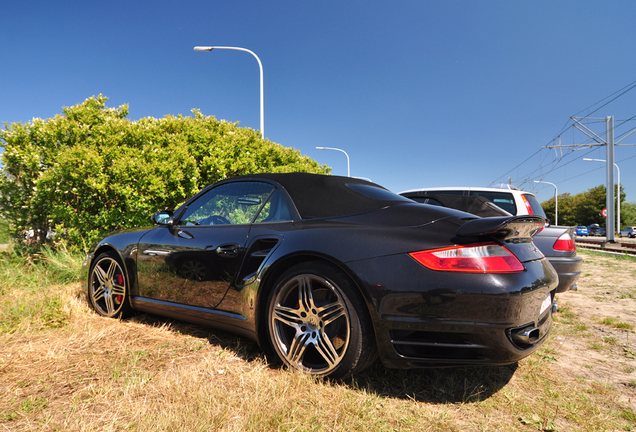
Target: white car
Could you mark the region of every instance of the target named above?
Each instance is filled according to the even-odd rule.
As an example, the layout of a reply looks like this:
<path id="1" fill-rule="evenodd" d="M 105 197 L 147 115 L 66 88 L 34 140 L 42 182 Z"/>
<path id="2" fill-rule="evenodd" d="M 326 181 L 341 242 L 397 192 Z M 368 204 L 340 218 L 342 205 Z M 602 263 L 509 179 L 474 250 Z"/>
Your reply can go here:
<path id="1" fill-rule="evenodd" d="M 506 188 L 474 187 L 458 187 L 426 188 L 409 190 L 399 193 L 412 199 L 417 196 L 417 202 L 422 202 L 426 195 L 435 195 L 478 196 L 486 198 L 486 199 L 512 215 L 538 215 L 546 218 L 545 212 L 536 198 L 534 194 L 517 189 L 513 185 Z M 429 202 L 431 205 L 436 203 Z"/>

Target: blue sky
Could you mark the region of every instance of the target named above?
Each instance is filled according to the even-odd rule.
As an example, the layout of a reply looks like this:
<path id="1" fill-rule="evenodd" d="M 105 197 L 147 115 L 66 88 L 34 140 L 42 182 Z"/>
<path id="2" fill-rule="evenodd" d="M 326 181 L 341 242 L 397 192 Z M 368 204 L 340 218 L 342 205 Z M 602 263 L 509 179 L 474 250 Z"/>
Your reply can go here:
<path id="1" fill-rule="evenodd" d="M 541 202 L 555 194 L 552 185 L 532 183 L 535 179 L 555 183 L 560 193 L 577 193 L 605 183 L 604 163 L 582 161 L 582 157 L 605 159 L 605 148 L 551 150 L 542 148 L 558 141 L 565 145 L 590 143 L 588 137 L 571 126 L 570 116 L 615 117 L 617 139 L 636 127 L 636 100 L 636 89 L 620 94 L 636 82 L 636 58 L 632 49 L 636 36 L 636 3 L 628 1 L 597 2 L 585 1 L 394 1 L 161 1 L 28 1 L 4 2 L 0 16 L 0 122 L 29 122 L 33 117 L 48 118 L 98 93 L 109 97 L 108 106 L 129 105 L 131 119 L 191 113 L 192 109 L 254 129 L 260 128 L 258 62 L 249 54 L 236 51 L 194 52 L 194 45 L 234 46 L 250 49 L 259 56 L 264 66 L 265 136 L 272 141 L 293 148 L 334 169 L 332 174 L 347 175 L 346 155 L 336 151 L 316 150 L 316 146 L 337 147 L 349 153 L 351 176 L 366 177 L 394 191 L 434 186 L 487 186 L 494 182 L 508 182 L 536 192 Z M 619 146 L 615 154 L 627 200 L 636 203 L 636 146 Z M 582 120 L 589 128 L 604 138 L 606 125 L 600 120 Z M 636 133 L 622 142 L 636 144 Z"/>

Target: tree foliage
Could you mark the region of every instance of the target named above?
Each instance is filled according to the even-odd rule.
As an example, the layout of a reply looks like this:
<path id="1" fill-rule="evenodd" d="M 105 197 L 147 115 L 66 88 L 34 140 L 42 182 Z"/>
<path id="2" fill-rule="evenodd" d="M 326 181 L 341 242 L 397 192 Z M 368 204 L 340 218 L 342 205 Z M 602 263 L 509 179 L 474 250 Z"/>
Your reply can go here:
<path id="1" fill-rule="evenodd" d="M 603 184 L 584 192 L 572 196 L 568 192 L 558 196 L 558 221 L 559 225 L 570 226 L 598 224 L 605 227 L 606 221 L 602 215 L 602 211 L 606 206 L 606 188 Z M 636 214 L 632 215 L 632 210 L 636 205 L 632 203 L 624 202 L 626 196 L 621 187 L 621 226 L 636 224 Z M 549 219 L 554 222 L 555 212 L 555 199 L 551 198 L 541 204 Z M 615 213 L 617 209 L 615 204 Z"/>
<path id="2" fill-rule="evenodd" d="M 0 131 L 3 167 L 0 173 L 0 214 L 10 223 L 15 237 L 29 231 L 33 240 L 43 242 L 51 232 L 65 235 L 72 244 L 79 245 L 91 242 L 104 233 L 117 229 L 148 224 L 150 214 L 161 209 L 174 208 L 205 186 L 219 180 L 245 174 L 261 172 L 300 172 L 329 173 L 329 168 L 301 155 L 299 151 L 262 139 L 254 129 L 237 127 L 238 123 L 222 122 L 193 109 L 193 116 L 166 116 L 160 119 L 149 117 L 134 121 L 128 119 L 128 105 L 110 109 L 105 105 L 107 98 L 99 94 L 75 106 L 63 108 L 63 113 L 46 120 L 35 118 L 31 122 L 6 124 Z"/>

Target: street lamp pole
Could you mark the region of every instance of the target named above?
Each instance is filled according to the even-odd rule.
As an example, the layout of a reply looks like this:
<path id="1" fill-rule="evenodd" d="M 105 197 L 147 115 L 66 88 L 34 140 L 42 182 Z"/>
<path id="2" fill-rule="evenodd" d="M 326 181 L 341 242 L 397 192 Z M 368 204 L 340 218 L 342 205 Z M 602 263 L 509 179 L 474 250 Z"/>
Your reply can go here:
<path id="1" fill-rule="evenodd" d="M 618 190 L 617 201 L 618 199 L 617 208 L 617 230 L 620 234 L 620 229 L 621 224 L 620 219 L 620 211 L 621 205 L 620 198 L 621 200 L 620 178 L 620 170 L 617 164 L 615 163 L 614 162 L 614 167 L 616 167 L 617 171 L 617 184 Z M 591 161 L 606 162 L 606 160 L 586 158 L 583 158 L 584 161 Z"/>
<path id="2" fill-rule="evenodd" d="M 348 172 L 347 176 L 350 177 L 350 162 L 348 154 L 343 150 L 338 148 L 324 147 L 316 147 L 316 149 L 323 150 L 330 150 L 339 151 L 345 154 L 347 158 L 347 168 Z"/>
<path id="3" fill-rule="evenodd" d="M 238 47 L 216 46 L 195 46 L 194 49 L 196 51 L 211 51 L 214 49 L 222 49 L 235 50 L 247 52 L 254 56 L 258 63 L 260 71 L 260 124 L 261 134 L 263 139 L 265 138 L 264 131 L 264 86 L 263 69 L 262 64 L 259 58 L 255 53 L 248 49 Z"/>
<path id="4" fill-rule="evenodd" d="M 558 191 L 557 186 L 553 183 L 545 181 L 536 181 L 536 180 L 533 182 L 538 183 L 546 183 L 551 185 L 555 187 L 555 226 L 558 225 Z"/>

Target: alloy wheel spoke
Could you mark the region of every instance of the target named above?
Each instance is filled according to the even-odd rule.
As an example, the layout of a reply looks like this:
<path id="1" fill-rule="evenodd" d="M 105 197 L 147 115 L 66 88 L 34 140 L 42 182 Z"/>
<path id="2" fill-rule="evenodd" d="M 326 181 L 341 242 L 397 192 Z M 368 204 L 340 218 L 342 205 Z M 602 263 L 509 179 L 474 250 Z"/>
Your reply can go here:
<path id="1" fill-rule="evenodd" d="M 306 311 L 311 310 L 313 303 L 313 294 L 311 288 L 311 280 L 307 277 L 302 277 L 298 282 L 298 290 L 299 304 L 300 308 Z"/>
<path id="2" fill-rule="evenodd" d="M 345 307 L 339 300 L 326 306 L 319 308 L 318 314 L 323 323 L 323 326 L 327 326 L 339 318 L 346 315 Z"/>
<path id="3" fill-rule="evenodd" d="M 107 275 L 107 279 L 110 281 L 113 281 L 115 276 L 115 272 L 116 272 L 119 266 L 117 264 L 114 260 L 111 260 L 110 265 L 108 269 Z"/>
<path id="4" fill-rule="evenodd" d="M 282 323 L 295 329 L 299 329 L 301 320 L 300 312 L 296 309 L 294 309 L 278 305 L 274 309 L 274 319 Z"/>
<path id="5" fill-rule="evenodd" d="M 111 291 L 111 295 L 114 296 L 124 296 L 125 294 L 125 287 L 122 285 L 117 284 L 113 283 L 113 288 Z"/>
<path id="6" fill-rule="evenodd" d="M 104 285 L 101 285 L 93 292 L 92 297 L 92 298 L 95 303 L 104 297 L 105 290 Z"/>
<path id="7" fill-rule="evenodd" d="M 295 365 L 302 366 L 302 362 L 307 344 L 307 340 L 309 339 L 310 335 L 306 333 L 298 331 L 293 339 L 291 344 L 286 354 L 286 358 L 290 364 Z"/>
<path id="8" fill-rule="evenodd" d="M 316 350 L 318 351 L 328 364 L 331 368 L 336 362 L 340 356 L 331 342 L 330 338 L 322 331 L 320 335 L 317 339 L 315 346 Z"/>
<path id="9" fill-rule="evenodd" d="M 106 309 L 106 311 L 108 315 L 112 315 L 113 314 L 115 310 L 115 306 L 113 300 L 113 296 L 111 292 L 111 295 L 108 295 L 104 297 Z"/>
<path id="10" fill-rule="evenodd" d="M 101 286 L 105 284 L 107 277 L 106 273 L 103 268 L 102 269 L 100 265 L 96 265 L 93 273 L 97 278 L 98 279 Z"/>

